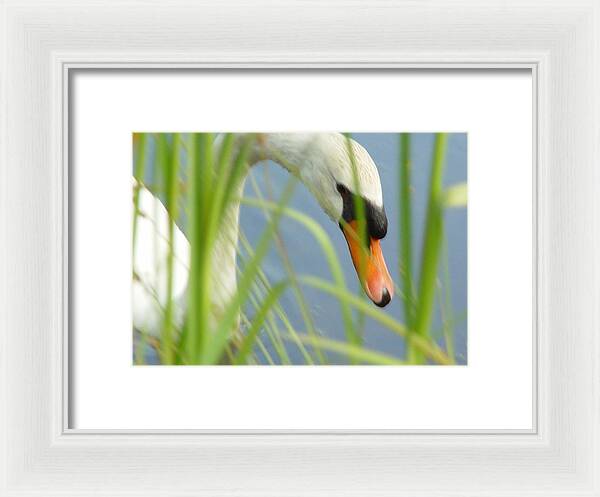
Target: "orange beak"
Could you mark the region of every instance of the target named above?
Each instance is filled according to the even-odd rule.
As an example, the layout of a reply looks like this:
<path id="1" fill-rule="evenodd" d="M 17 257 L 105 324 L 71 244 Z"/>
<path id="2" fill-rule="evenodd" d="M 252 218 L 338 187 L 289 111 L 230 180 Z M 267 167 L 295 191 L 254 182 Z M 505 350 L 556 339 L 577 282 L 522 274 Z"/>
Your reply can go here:
<path id="1" fill-rule="evenodd" d="M 343 226 L 342 230 L 347 241 L 352 260 L 362 286 L 365 292 L 374 303 L 380 307 L 384 307 L 391 301 L 394 290 L 394 285 L 384 260 L 379 239 L 374 238 L 370 238 L 369 245 L 369 251 L 365 251 L 361 246 L 361 242 L 357 230 L 358 225 L 357 221 L 351 221 Z"/>

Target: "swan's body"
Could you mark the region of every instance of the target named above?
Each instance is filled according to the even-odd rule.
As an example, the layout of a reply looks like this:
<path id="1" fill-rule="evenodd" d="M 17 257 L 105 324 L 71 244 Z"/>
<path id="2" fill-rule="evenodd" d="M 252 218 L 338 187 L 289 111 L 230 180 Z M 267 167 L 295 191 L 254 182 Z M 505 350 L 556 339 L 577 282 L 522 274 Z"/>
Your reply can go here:
<path id="1" fill-rule="evenodd" d="M 139 192 L 135 250 L 133 257 L 133 273 L 132 306 L 134 327 L 158 338 L 163 323 L 165 306 L 168 297 L 167 282 L 167 256 L 169 249 L 169 219 L 167 211 L 159 199 L 138 182 L 134 181 L 134 186 Z M 179 228 L 175 225 L 173 237 L 174 262 L 173 267 L 173 284 L 174 322 L 178 329 L 182 325 L 185 313 L 185 301 L 189 268 L 190 244 Z"/>
<path id="2" fill-rule="evenodd" d="M 384 237 L 387 228 L 380 181 L 376 166 L 366 150 L 356 142 L 351 141 L 360 192 L 355 192 L 352 167 L 348 157 L 348 143 L 343 135 L 335 133 L 305 134 L 294 133 L 260 135 L 260 145 L 251 155 L 250 166 L 267 159 L 271 159 L 299 178 L 317 200 L 326 214 L 336 223 L 343 219 L 347 224 L 342 230 L 347 239 L 354 264 L 358 264 L 356 243 L 348 234 L 347 226 L 353 223 L 353 200 L 351 192 L 362 196 L 365 203 L 374 264 L 366 269 L 369 280 L 361 283 L 372 300 L 379 305 L 387 305 L 393 293 L 393 286 L 379 248 L 379 239 Z M 166 278 L 166 265 L 168 250 L 168 214 L 161 201 L 143 186 L 134 181 L 134 187 L 139 189 L 139 216 L 137 222 L 136 243 L 133 266 L 134 273 L 133 290 L 133 327 L 154 336 L 160 335 L 167 297 Z M 211 296 L 212 321 L 216 322 L 236 290 L 236 262 L 239 222 L 239 201 L 233 201 L 225 208 L 213 250 Z M 174 234 L 174 250 L 175 256 L 173 285 L 174 323 L 177 328 L 181 327 L 185 315 L 187 279 L 189 268 L 190 246 L 185 234 L 175 225 Z M 245 176 L 237 186 L 236 198 L 240 198 L 244 187 Z"/>

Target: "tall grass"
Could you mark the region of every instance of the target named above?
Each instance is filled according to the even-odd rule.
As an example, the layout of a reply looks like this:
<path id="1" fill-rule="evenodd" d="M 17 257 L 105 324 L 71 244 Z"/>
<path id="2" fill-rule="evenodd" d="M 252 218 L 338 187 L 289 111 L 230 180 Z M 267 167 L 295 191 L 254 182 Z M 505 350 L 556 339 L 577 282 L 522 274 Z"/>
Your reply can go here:
<path id="1" fill-rule="evenodd" d="M 444 133 L 440 133 L 435 136 L 432 158 L 427 212 L 425 224 L 418 295 L 416 305 L 416 312 L 412 329 L 418 335 L 422 337 L 429 337 L 433 315 L 439 257 L 443 242 L 443 174 L 447 137 Z M 409 340 L 408 359 L 410 363 L 419 364 L 424 362 L 424 355 L 413 346 L 412 340 Z"/>
<path id="2" fill-rule="evenodd" d="M 406 325 L 413 330 L 414 320 L 414 297 L 412 263 L 412 250 L 413 236 L 412 232 L 411 183 L 411 166 L 410 135 L 407 133 L 400 134 L 399 194 L 400 229 L 398 231 L 399 241 L 399 245 L 401 252 L 398 258 L 399 264 L 399 273 L 402 279 L 403 291 L 404 314 Z"/>
<path id="3" fill-rule="evenodd" d="M 466 185 L 444 190 L 443 179 L 447 136 L 436 134 L 433 146 L 427 211 L 423 233 L 418 281 L 414 269 L 414 215 L 411 179 L 411 135 L 399 135 L 400 159 L 398 170 L 400 225 L 388 227 L 401 240 L 397 262 L 401 278 L 400 304 L 403 308 L 405 322 L 401 322 L 349 288 L 338 259 L 348 255 L 336 253 L 331 240 L 317 221 L 288 205 L 297 183 L 293 176 L 279 196 L 269 188 L 267 194 L 253 181 L 254 197 L 242 197 L 243 181 L 248 172 L 249 156 L 258 139 L 255 135 L 169 134 L 139 134 L 134 135 L 134 174 L 138 185 L 144 185 L 161 199 L 168 213 L 168 250 L 166 256 L 166 302 L 161 304 L 162 322 L 160 333 L 151 337 L 146 329 L 133 330 L 138 341 L 135 353 L 136 364 L 148 362 L 148 343 L 155 347 L 160 364 L 327 364 L 339 361 L 350 364 L 454 364 L 453 322 L 459 314 L 452 307 L 443 220 L 446 208 L 466 205 Z M 211 298 L 217 245 L 223 217 L 229 215 L 232 204 L 240 202 L 245 209 L 258 209 L 265 214 L 266 225 L 254 247 L 241 231 L 238 251 L 237 290 L 223 307 L 216 309 Z M 297 273 L 279 234 L 279 227 L 283 219 L 293 222 L 316 242 L 314 257 L 323 257 L 330 274 L 317 276 Z M 185 226 L 190 245 L 190 264 L 183 325 L 176 323 L 178 300 L 174 293 L 175 233 L 179 226 Z M 337 300 L 345 332 L 345 341 L 328 336 L 304 297 L 304 288 L 320 292 Z M 379 322 L 405 349 L 405 357 L 399 355 L 400 347 L 384 351 L 370 349 L 365 342 L 369 320 Z M 285 270 L 285 278 L 271 283 L 261 265 L 274 246 Z M 360 196 L 355 196 L 355 211 L 358 216 L 355 235 L 366 248 L 365 206 Z M 140 221 L 138 186 L 133 188 L 133 245 L 138 244 L 137 227 Z M 281 301 L 284 294 L 296 305 L 301 317 L 301 330 L 297 328 Z M 347 151 L 353 173 L 354 191 L 361 191 L 352 146 Z M 442 314 L 443 340 L 436 339 L 432 326 L 436 311 Z"/>

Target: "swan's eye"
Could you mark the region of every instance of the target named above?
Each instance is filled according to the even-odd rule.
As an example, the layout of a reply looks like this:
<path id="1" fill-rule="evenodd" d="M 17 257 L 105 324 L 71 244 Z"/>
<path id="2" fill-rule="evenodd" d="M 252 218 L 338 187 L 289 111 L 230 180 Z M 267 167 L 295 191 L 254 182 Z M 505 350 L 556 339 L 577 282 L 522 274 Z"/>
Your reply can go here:
<path id="1" fill-rule="evenodd" d="M 348 223 L 356 219 L 355 214 L 354 198 L 352 194 L 347 187 L 337 182 L 336 187 L 337 191 L 339 192 L 343 202 L 343 206 L 342 217 Z"/>
<path id="2" fill-rule="evenodd" d="M 350 194 L 350 192 L 347 187 L 346 188 L 343 184 L 337 183 L 336 184 L 336 188 L 342 197 L 349 196 Z"/>
<path id="3" fill-rule="evenodd" d="M 369 235 L 373 238 L 378 239 L 385 237 L 387 230 L 387 218 L 384 207 L 377 207 L 367 200 L 363 198 L 365 213 Z M 354 194 L 343 184 L 337 183 L 336 188 L 343 200 L 343 205 L 342 218 L 348 223 L 356 220 Z"/>

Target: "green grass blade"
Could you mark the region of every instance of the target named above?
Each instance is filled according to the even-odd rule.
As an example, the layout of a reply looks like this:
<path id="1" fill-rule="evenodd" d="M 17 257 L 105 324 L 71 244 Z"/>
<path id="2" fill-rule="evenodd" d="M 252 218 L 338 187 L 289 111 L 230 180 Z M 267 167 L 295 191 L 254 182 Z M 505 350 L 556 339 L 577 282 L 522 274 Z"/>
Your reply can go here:
<path id="1" fill-rule="evenodd" d="M 356 230 L 360 245 L 360 247 L 370 247 L 367 229 L 366 210 L 358 174 L 354 151 L 350 133 L 345 133 L 346 143 L 346 148 L 351 167 L 353 182 L 353 190 L 355 193 L 353 197 L 354 210 L 356 217 L 357 226 Z M 359 251 L 359 261 L 358 276 L 361 283 L 366 280 L 366 270 L 367 266 L 366 261 L 370 254 L 366 249 Z M 353 324 L 350 328 L 351 333 L 349 334 L 350 342 L 356 345 L 361 344 L 363 340 L 364 328 L 358 328 Z M 364 325 L 365 320 L 360 312 L 357 320 L 359 324 Z M 359 295 L 364 298 L 364 292 L 359 289 Z"/>
<path id="2" fill-rule="evenodd" d="M 139 213 L 139 191 L 144 174 L 146 161 L 147 149 L 147 138 L 145 133 L 133 133 L 132 140 L 134 162 L 133 169 L 133 176 L 135 180 L 133 187 L 133 207 L 132 230 L 132 260 L 135 256 L 137 239 L 137 228 Z M 147 341 L 145 334 L 140 330 L 140 338 L 135 349 L 135 364 L 142 364 L 145 362 L 144 353 Z M 132 284 L 137 278 L 135 273 L 132 273 Z"/>
<path id="3" fill-rule="evenodd" d="M 442 250 L 442 268 L 443 282 L 440 294 L 443 334 L 447 352 L 450 357 L 454 358 L 454 325 L 456 321 L 452 305 L 451 290 L 451 284 L 448 259 L 449 259 L 448 249 L 446 237 L 444 236 Z"/>
<path id="4" fill-rule="evenodd" d="M 212 153 L 212 135 L 199 133 L 191 135 L 191 142 L 189 148 L 190 161 L 189 198 L 189 211 L 188 228 L 191 248 L 188 287 L 188 329 L 185 335 L 186 341 L 183 346 L 187 362 L 195 363 L 205 349 L 210 338 L 208 318 L 210 311 L 210 294 L 209 290 L 212 242 L 208 228 L 210 221 L 208 217 L 212 198 L 211 191 L 211 184 L 213 180 Z"/>
<path id="5" fill-rule="evenodd" d="M 175 352 L 173 343 L 175 331 L 173 324 L 173 277 L 175 256 L 174 247 L 175 222 L 178 216 L 178 196 L 179 190 L 178 185 L 180 146 L 180 135 L 176 133 L 173 138 L 170 161 L 165 158 L 165 170 L 164 174 L 166 195 L 165 204 L 169 217 L 168 235 L 169 247 L 167 258 L 167 298 L 165 308 L 164 323 L 161 335 L 161 364 L 173 364 L 175 361 Z"/>
<path id="6" fill-rule="evenodd" d="M 133 133 L 133 144 L 135 151 L 134 178 L 137 180 L 134 187 L 133 196 L 133 218 L 132 239 L 133 253 L 135 253 L 137 230 L 137 224 L 139 212 L 139 188 L 144 179 L 147 151 L 147 133 Z"/>
<path id="7" fill-rule="evenodd" d="M 409 133 L 400 133 L 400 163 L 399 208 L 400 214 L 399 247 L 401 247 L 401 254 L 399 258 L 399 273 L 402 277 L 403 283 L 403 292 L 404 296 L 403 300 L 406 325 L 411 330 L 414 325 L 414 294 L 412 270 L 412 242 L 413 238 L 412 234 L 411 169 L 411 157 L 410 142 L 411 138 Z"/>
<path id="8" fill-rule="evenodd" d="M 246 334 L 233 364 L 242 364 L 246 362 L 247 357 L 251 352 L 260 331 L 273 305 L 277 302 L 281 295 L 288 285 L 288 281 L 283 281 L 274 286 L 265 298 L 257 314 L 253 320 L 250 328 Z"/>
<path id="9" fill-rule="evenodd" d="M 415 319 L 415 333 L 421 337 L 427 338 L 429 334 L 434 312 L 436 282 L 439 257 L 442 245 L 443 223 L 442 188 L 445 152 L 447 139 L 446 134 L 438 133 L 435 137 L 431 171 L 428 205 L 422 255 L 417 313 Z M 424 362 L 423 354 L 413 348 L 409 348 L 409 362 L 420 364 Z"/>
<path id="10" fill-rule="evenodd" d="M 269 365 L 275 365 L 275 363 L 269 352 L 265 346 L 260 338 L 257 338 L 256 343 L 258 350 L 262 353 L 266 360 L 268 366 Z"/>
<path id="11" fill-rule="evenodd" d="M 404 362 L 394 357 L 356 345 L 316 336 L 297 334 L 297 336 L 304 344 L 330 351 L 342 355 L 346 356 L 351 358 L 353 363 L 360 363 L 378 365 L 402 365 Z M 293 338 L 285 334 L 283 339 L 292 340 Z"/>

